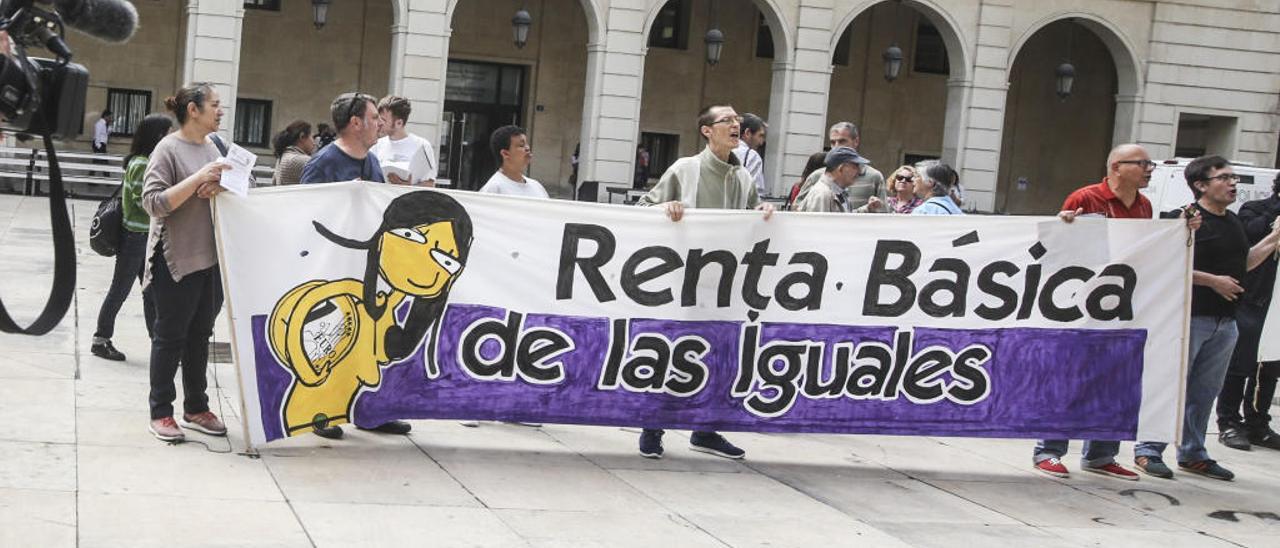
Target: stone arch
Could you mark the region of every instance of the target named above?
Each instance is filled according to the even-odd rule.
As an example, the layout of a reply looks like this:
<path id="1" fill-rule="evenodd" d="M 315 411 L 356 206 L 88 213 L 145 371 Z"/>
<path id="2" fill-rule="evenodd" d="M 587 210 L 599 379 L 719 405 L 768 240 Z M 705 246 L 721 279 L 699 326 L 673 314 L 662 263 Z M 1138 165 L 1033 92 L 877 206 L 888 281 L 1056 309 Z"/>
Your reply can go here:
<path id="1" fill-rule="evenodd" d="M 1059 12 L 1041 19 L 1027 29 L 1010 48 L 1007 64 L 1006 77 L 1012 72 L 1014 62 L 1025 44 L 1038 32 L 1050 24 L 1064 20 L 1072 20 L 1088 29 L 1100 39 L 1110 52 L 1115 65 L 1119 97 L 1141 97 L 1142 91 L 1141 62 L 1132 41 L 1117 27 L 1111 22 L 1099 15 L 1087 12 Z"/>
<path id="2" fill-rule="evenodd" d="M 752 0 L 755 5 L 762 13 L 769 26 L 775 46 L 775 61 L 780 62 L 788 62 L 793 54 L 793 49 L 792 45 L 794 41 L 789 23 L 782 16 L 783 11 L 776 0 Z M 646 13 L 642 36 L 648 37 L 659 12 L 668 0 L 653 0 Z M 702 33 L 695 33 L 699 43 L 701 42 Z M 694 38 L 695 34 L 691 34 L 690 39 Z M 776 54 L 781 51 L 781 55 Z"/>
<path id="3" fill-rule="evenodd" d="M 969 40 L 965 37 L 957 20 L 934 0 L 901 0 L 904 5 L 921 13 L 938 29 L 946 46 L 949 62 L 952 72 L 950 81 L 966 81 L 970 79 L 969 70 L 970 62 Z M 874 6 L 891 0 L 867 0 L 854 6 L 838 19 L 838 23 L 833 27 L 829 40 L 829 51 L 834 51 L 841 36 L 854 20 Z"/>
<path id="4" fill-rule="evenodd" d="M 599 0 L 578 0 L 585 14 L 588 26 L 588 45 L 600 43 L 601 37 L 601 32 L 604 27 L 605 10 L 599 4 Z M 456 6 L 461 0 L 448 0 L 444 15 L 446 28 L 450 28 Z M 407 15 L 408 4 L 415 0 L 392 0 L 396 5 L 395 13 L 397 14 L 396 24 L 400 23 L 402 15 Z"/>

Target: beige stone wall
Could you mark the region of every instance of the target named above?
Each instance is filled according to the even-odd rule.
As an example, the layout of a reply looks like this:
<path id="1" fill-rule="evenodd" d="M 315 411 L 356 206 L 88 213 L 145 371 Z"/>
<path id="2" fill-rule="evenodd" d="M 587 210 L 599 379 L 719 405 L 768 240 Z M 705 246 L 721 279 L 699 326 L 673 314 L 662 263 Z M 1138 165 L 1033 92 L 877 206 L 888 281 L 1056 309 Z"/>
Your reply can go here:
<path id="1" fill-rule="evenodd" d="M 245 9 L 239 79 L 240 98 L 272 100 L 272 133 L 278 132 L 295 120 L 331 123 L 329 107 L 335 96 L 357 90 L 379 97 L 386 95 L 389 81 L 392 11 L 390 0 L 345 0 L 331 3 L 326 26 L 318 30 L 314 28 L 310 2 L 286 1 L 279 12 Z M 253 149 L 262 154 L 267 149 Z"/>
<path id="2" fill-rule="evenodd" d="M 905 154 L 917 154 L 941 157 L 946 106 L 946 75 L 913 72 L 912 68 L 914 56 L 914 40 L 919 12 L 904 6 L 898 13 L 891 4 L 880 4 L 858 16 L 852 24 L 849 64 L 833 66 L 828 111 L 828 127 L 838 121 L 851 121 L 858 125 L 862 136 L 860 152 L 882 171 L 889 171 L 900 165 Z M 900 76 L 893 82 L 885 81 L 881 55 L 896 39 L 905 54 Z"/>
<path id="3" fill-rule="evenodd" d="M 693 0 L 687 50 L 649 48 L 645 59 L 643 91 L 640 116 L 640 131 L 676 134 L 680 136 L 680 156 L 692 155 L 704 146 L 696 126 L 697 113 L 706 105 L 716 103 L 731 103 L 739 113 L 751 112 L 768 119 L 773 59 L 756 57 L 756 28 L 759 12 L 746 0 L 719 3 L 718 21 L 726 39 L 719 64 L 713 68 L 706 63 L 704 38 L 710 18 L 709 0 Z"/>
<path id="4" fill-rule="evenodd" d="M 108 88 L 121 88 L 150 91 L 152 95 L 152 111 L 163 111 L 163 99 L 172 95 L 180 84 L 186 27 L 186 14 L 179 1 L 139 0 L 134 2 L 139 14 L 140 23 L 135 35 L 129 43 L 122 45 L 104 43 L 73 31 L 67 32 L 67 41 L 74 54 L 74 61 L 85 66 L 90 71 L 90 82 L 86 98 L 84 131 L 80 138 L 65 144 L 69 149 L 88 151 L 91 147 L 93 125 L 106 105 Z M 127 138 L 116 137 L 109 140 L 109 152 L 126 153 L 129 145 Z M 49 56 L 42 50 L 31 52 L 37 56 Z"/>
<path id="5" fill-rule="evenodd" d="M 1006 108 L 995 211 L 1012 214 L 1050 214 L 1058 211 L 1065 197 L 1076 188 L 1100 180 L 1105 174 L 1105 158 L 1111 146 L 1115 107 L 1116 79 L 1115 67 L 1105 46 L 1096 36 L 1080 25 L 1061 22 L 1049 25 L 1031 37 L 1015 59 Z M 1054 93 L 1055 69 L 1063 60 L 1069 30 L 1072 44 L 1071 60 L 1077 73 L 1072 95 L 1065 101 L 1059 101 Z M 1027 179 L 1026 189 L 1019 189 L 1018 178 Z"/>
<path id="6" fill-rule="evenodd" d="M 453 16 L 449 53 L 449 59 L 493 62 L 526 66 L 526 90 L 523 123 L 529 133 L 535 156 L 529 175 L 547 185 L 567 184 L 572 170 L 570 158 L 580 138 L 586 66 L 587 25 L 579 0 L 465 0 L 458 3 Z M 515 47 L 510 19 L 524 4 L 534 21 L 527 44 L 522 50 Z"/>

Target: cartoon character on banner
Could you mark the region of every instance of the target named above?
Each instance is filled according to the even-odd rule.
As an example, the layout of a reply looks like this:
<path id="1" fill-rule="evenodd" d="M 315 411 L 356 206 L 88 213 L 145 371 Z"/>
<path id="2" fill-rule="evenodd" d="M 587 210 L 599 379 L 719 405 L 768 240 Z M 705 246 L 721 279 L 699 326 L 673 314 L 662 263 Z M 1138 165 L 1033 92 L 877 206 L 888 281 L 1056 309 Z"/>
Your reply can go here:
<path id="1" fill-rule="evenodd" d="M 350 422 L 356 398 L 362 387 L 377 387 L 381 381 L 381 367 L 410 356 L 432 330 L 426 357 L 426 377 L 437 378 L 440 372 L 434 358 L 437 337 L 451 287 L 461 275 L 473 240 L 471 218 L 460 204 L 446 194 L 422 190 L 397 197 L 385 209 L 381 226 L 367 241 L 354 240 L 338 236 L 314 220 L 315 229 L 328 240 L 343 247 L 368 251 L 364 279 L 309 280 L 288 291 L 277 303 L 266 326 L 270 347 L 279 362 L 293 373 L 295 380 L 284 400 L 281 413 L 289 437 L 332 425 Z M 394 312 L 410 299 L 406 318 L 399 323 Z"/>

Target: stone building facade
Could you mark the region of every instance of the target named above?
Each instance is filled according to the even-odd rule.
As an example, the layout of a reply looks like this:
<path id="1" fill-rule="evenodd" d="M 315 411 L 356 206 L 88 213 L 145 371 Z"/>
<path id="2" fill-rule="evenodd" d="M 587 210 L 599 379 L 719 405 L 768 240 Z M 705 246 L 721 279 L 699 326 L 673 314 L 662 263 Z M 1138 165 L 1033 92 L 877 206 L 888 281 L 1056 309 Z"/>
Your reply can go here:
<path id="1" fill-rule="evenodd" d="M 513 122 L 529 128 L 536 157 L 530 175 L 552 186 L 567 184 L 578 147 L 578 180 L 629 187 L 636 176 L 637 144 L 648 147 L 656 171 L 673 158 L 701 148 L 694 118 L 702 105 L 723 102 L 764 117 L 770 125 L 764 165 L 773 194 L 781 194 L 797 180 L 808 156 L 822 149 L 829 124 L 848 119 L 863 128 L 861 152 L 883 170 L 922 158 L 939 157 L 957 167 L 966 188 L 966 207 L 997 213 L 1051 213 L 1070 189 L 1102 177 L 1105 153 L 1114 143 L 1138 141 L 1157 158 L 1210 152 L 1268 167 L 1276 164 L 1280 128 L 1280 0 L 382 0 L 333 0 L 324 27 L 316 28 L 309 0 L 134 0 L 142 18 L 138 34 L 128 45 L 103 45 L 77 35 L 69 41 L 92 74 L 86 128 L 107 104 L 126 109 L 130 120 L 155 109 L 184 81 L 213 81 L 224 96 L 226 135 L 264 154 L 268 137 L 294 120 L 327 121 L 331 98 L 346 91 L 405 95 L 415 104 L 410 128 L 440 146 L 442 167 L 464 187 L 493 168 L 485 141 L 489 128 Z M 527 45 L 513 46 L 511 18 L 523 6 L 534 18 Z M 703 36 L 711 26 L 722 30 L 726 41 L 718 64 L 707 64 Z M 1072 92 L 1065 100 L 1055 95 L 1055 68 L 1066 61 L 1077 70 Z M 881 53 L 892 43 L 904 51 L 899 77 L 887 82 Z M 116 151 L 127 145 L 127 120 L 117 122 Z"/>

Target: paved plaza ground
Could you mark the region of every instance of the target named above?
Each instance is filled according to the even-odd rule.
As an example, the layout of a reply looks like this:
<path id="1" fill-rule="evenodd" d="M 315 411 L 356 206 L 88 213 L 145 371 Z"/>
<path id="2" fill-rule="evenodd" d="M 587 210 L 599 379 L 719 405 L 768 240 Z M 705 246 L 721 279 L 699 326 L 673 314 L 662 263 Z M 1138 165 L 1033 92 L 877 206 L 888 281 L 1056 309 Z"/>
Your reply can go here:
<path id="1" fill-rule="evenodd" d="M 55 331 L 41 338 L 0 336 L 0 547 L 125 546 L 634 546 L 638 547 L 859 546 L 985 547 L 990 546 L 1157 546 L 1161 547 L 1280 546 L 1280 451 L 1236 452 L 1210 441 L 1210 452 L 1238 475 L 1233 484 L 1179 474 L 1175 480 L 1123 481 L 1081 473 L 1063 481 L 1034 473 L 1029 459 L 1033 441 L 879 436 L 731 434 L 730 438 L 748 451 L 747 460 L 735 462 L 688 451 L 685 432 L 668 432 L 666 458 L 654 462 L 636 455 L 636 432 L 616 428 L 549 425 L 539 428 L 489 423 L 470 429 L 450 421 L 416 421 L 408 438 L 347 430 L 347 439 L 333 442 L 309 435 L 270 446 L 257 458 L 244 457 L 234 368 L 227 362 L 211 366 L 213 405 L 233 428 L 229 440 L 192 433 L 181 446 L 157 442 L 147 431 L 147 343 L 137 288 L 120 315 L 115 343 L 129 357 L 125 363 L 103 361 L 88 353 L 96 315 L 111 275 L 113 260 L 97 256 L 87 247 L 87 223 L 97 202 L 72 202 L 79 247 L 79 291 L 72 311 Z M 52 261 L 45 199 L 0 194 L 0 298 L 27 322 L 47 296 Z M 1121 458 L 1130 465 L 1132 444 L 1126 443 Z M 221 317 L 216 340 L 228 341 Z M 1074 454 L 1067 465 L 1079 470 Z"/>

